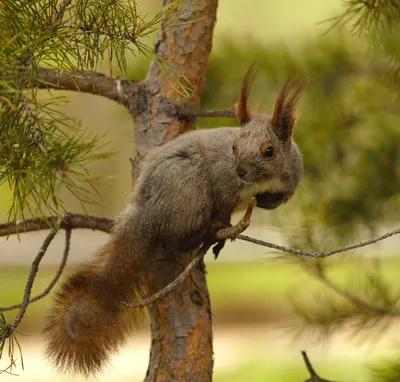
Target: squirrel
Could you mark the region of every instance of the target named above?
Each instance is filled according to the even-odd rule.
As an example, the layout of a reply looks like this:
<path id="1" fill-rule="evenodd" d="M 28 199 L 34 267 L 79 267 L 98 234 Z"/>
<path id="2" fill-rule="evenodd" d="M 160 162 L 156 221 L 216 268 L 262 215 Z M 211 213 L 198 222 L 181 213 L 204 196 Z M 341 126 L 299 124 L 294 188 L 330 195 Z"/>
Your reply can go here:
<path id="1" fill-rule="evenodd" d="M 302 156 L 292 136 L 295 121 L 294 110 L 305 84 L 298 84 L 289 77 L 284 84 L 277 98 L 272 116 L 260 115 L 251 116 L 247 106 L 248 95 L 257 70 L 252 64 L 242 81 L 236 113 L 242 127 L 226 127 L 188 132 L 151 152 L 142 164 L 130 204 L 117 220 L 107 243 L 97 254 L 96 258 L 68 279 L 56 294 L 44 328 L 46 355 L 60 371 L 66 371 L 87 376 L 100 372 L 130 333 L 132 324 L 140 315 L 141 309 L 131 309 L 127 304 L 135 304 L 150 294 L 149 273 L 157 251 L 170 251 L 174 253 L 186 253 L 199 247 L 206 239 L 211 237 L 215 221 L 229 227 L 232 212 L 243 202 L 256 195 L 257 206 L 266 209 L 274 209 L 291 198 L 302 176 Z"/>

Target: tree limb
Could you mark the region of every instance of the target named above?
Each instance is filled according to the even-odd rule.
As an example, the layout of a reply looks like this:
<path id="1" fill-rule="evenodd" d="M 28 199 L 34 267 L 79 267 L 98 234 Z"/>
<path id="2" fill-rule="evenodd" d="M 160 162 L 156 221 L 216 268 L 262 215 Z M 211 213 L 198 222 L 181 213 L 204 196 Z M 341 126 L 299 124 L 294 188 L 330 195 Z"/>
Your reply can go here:
<path id="1" fill-rule="evenodd" d="M 90 216 L 70 213 L 67 213 L 62 216 L 59 228 L 82 229 L 87 229 L 98 230 L 103 232 L 110 233 L 115 222 L 114 220 L 101 217 Z M 59 217 L 55 216 L 49 216 L 49 217 L 29 219 L 23 221 L 19 221 L 15 223 L 0 224 L 0 236 L 8 236 L 12 234 L 50 229 L 58 225 Z"/>
<path id="2" fill-rule="evenodd" d="M 36 73 L 30 82 L 25 81 L 24 87 L 35 87 L 41 89 L 51 89 L 77 91 L 102 96 L 115 101 L 125 106 L 128 106 L 128 102 L 137 88 L 137 83 L 131 80 L 115 77 L 108 76 L 101 73 L 85 71 L 58 71 L 53 69 L 38 67 Z"/>

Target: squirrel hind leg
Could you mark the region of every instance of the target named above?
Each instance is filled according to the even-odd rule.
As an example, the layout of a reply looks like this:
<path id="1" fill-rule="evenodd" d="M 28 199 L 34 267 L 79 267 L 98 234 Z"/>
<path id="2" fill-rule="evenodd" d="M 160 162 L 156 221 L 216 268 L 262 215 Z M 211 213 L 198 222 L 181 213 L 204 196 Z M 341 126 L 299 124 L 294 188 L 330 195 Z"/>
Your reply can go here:
<path id="1" fill-rule="evenodd" d="M 109 359 L 111 354 L 116 352 L 119 346 L 124 342 L 130 327 L 126 318 L 126 309 L 123 304 L 116 304 L 106 291 L 110 289 L 102 285 L 103 283 L 90 272 L 81 271 L 69 279 L 58 293 L 54 301 L 52 310 L 47 318 L 47 322 L 43 332 L 47 343 L 46 350 L 46 355 L 55 365 L 59 371 L 88 376 L 100 372 Z"/>

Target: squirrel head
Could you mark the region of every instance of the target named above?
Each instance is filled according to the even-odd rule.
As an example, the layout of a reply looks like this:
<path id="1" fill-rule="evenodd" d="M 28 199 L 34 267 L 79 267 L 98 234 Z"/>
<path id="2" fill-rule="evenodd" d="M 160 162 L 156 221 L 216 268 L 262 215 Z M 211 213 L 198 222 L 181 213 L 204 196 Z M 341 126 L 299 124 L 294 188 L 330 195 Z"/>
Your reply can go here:
<path id="1" fill-rule="evenodd" d="M 305 81 L 299 85 L 289 77 L 284 84 L 277 98 L 272 116 L 262 115 L 250 116 L 247 106 L 247 101 L 251 85 L 257 72 L 254 63 L 247 72 L 242 82 L 237 109 L 237 116 L 242 126 L 240 134 L 235 140 L 233 147 L 234 154 L 236 161 L 236 170 L 238 177 L 244 182 L 244 189 L 242 195 L 242 200 L 247 197 L 256 194 L 257 204 L 260 208 L 272 209 L 287 201 L 293 195 L 302 175 L 302 156 L 292 136 L 295 121 L 294 110 L 305 85 Z"/>

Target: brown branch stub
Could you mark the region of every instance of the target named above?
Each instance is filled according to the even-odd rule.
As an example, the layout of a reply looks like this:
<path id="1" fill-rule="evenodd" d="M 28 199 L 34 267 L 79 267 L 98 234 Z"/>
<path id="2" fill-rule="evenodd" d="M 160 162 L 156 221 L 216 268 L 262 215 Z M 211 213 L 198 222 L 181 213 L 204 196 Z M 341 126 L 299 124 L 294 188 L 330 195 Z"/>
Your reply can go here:
<path id="1" fill-rule="evenodd" d="M 56 227 L 59 222 L 59 228 L 64 228 L 68 226 L 71 229 L 87 229 L 98 230 L 103 232 L 110 233 L 115 223 L 114 220 L 105 218 L 71 213 L 67 213 L 62 216 L 61 222 L 58 216 L 52 216 L 40 218 L 28 219 L 24 221 L 19 221 L 15 223 L 10 223 L 0 224 L 0 236 L 7 236 L 20 233 L 51 229 Z"/>
<path id="2" fill-rule="evenodd" d="M 138 86 L 136 82 L 126 79 L 108 76 L 101 73 L 85 71 L 59 71 L 52 69 L 39 67 L 33 79 L 30 83 L 25 82 L 24 87 L 32 86 L 41 89 L 51 89 L 77 91 L 102 96 L 115 101 L 127 107 L 129 103 L 134 97 Z"/>
<path id="3" fill-rule="evenodd" d="M 311 377 L 303 382 L 333 382 L 335 381 L 330 381 L 322 378 L 318 376 L 313 367 L 305 351 L 301 351 L 301 353 L 307 369 Z"/>

